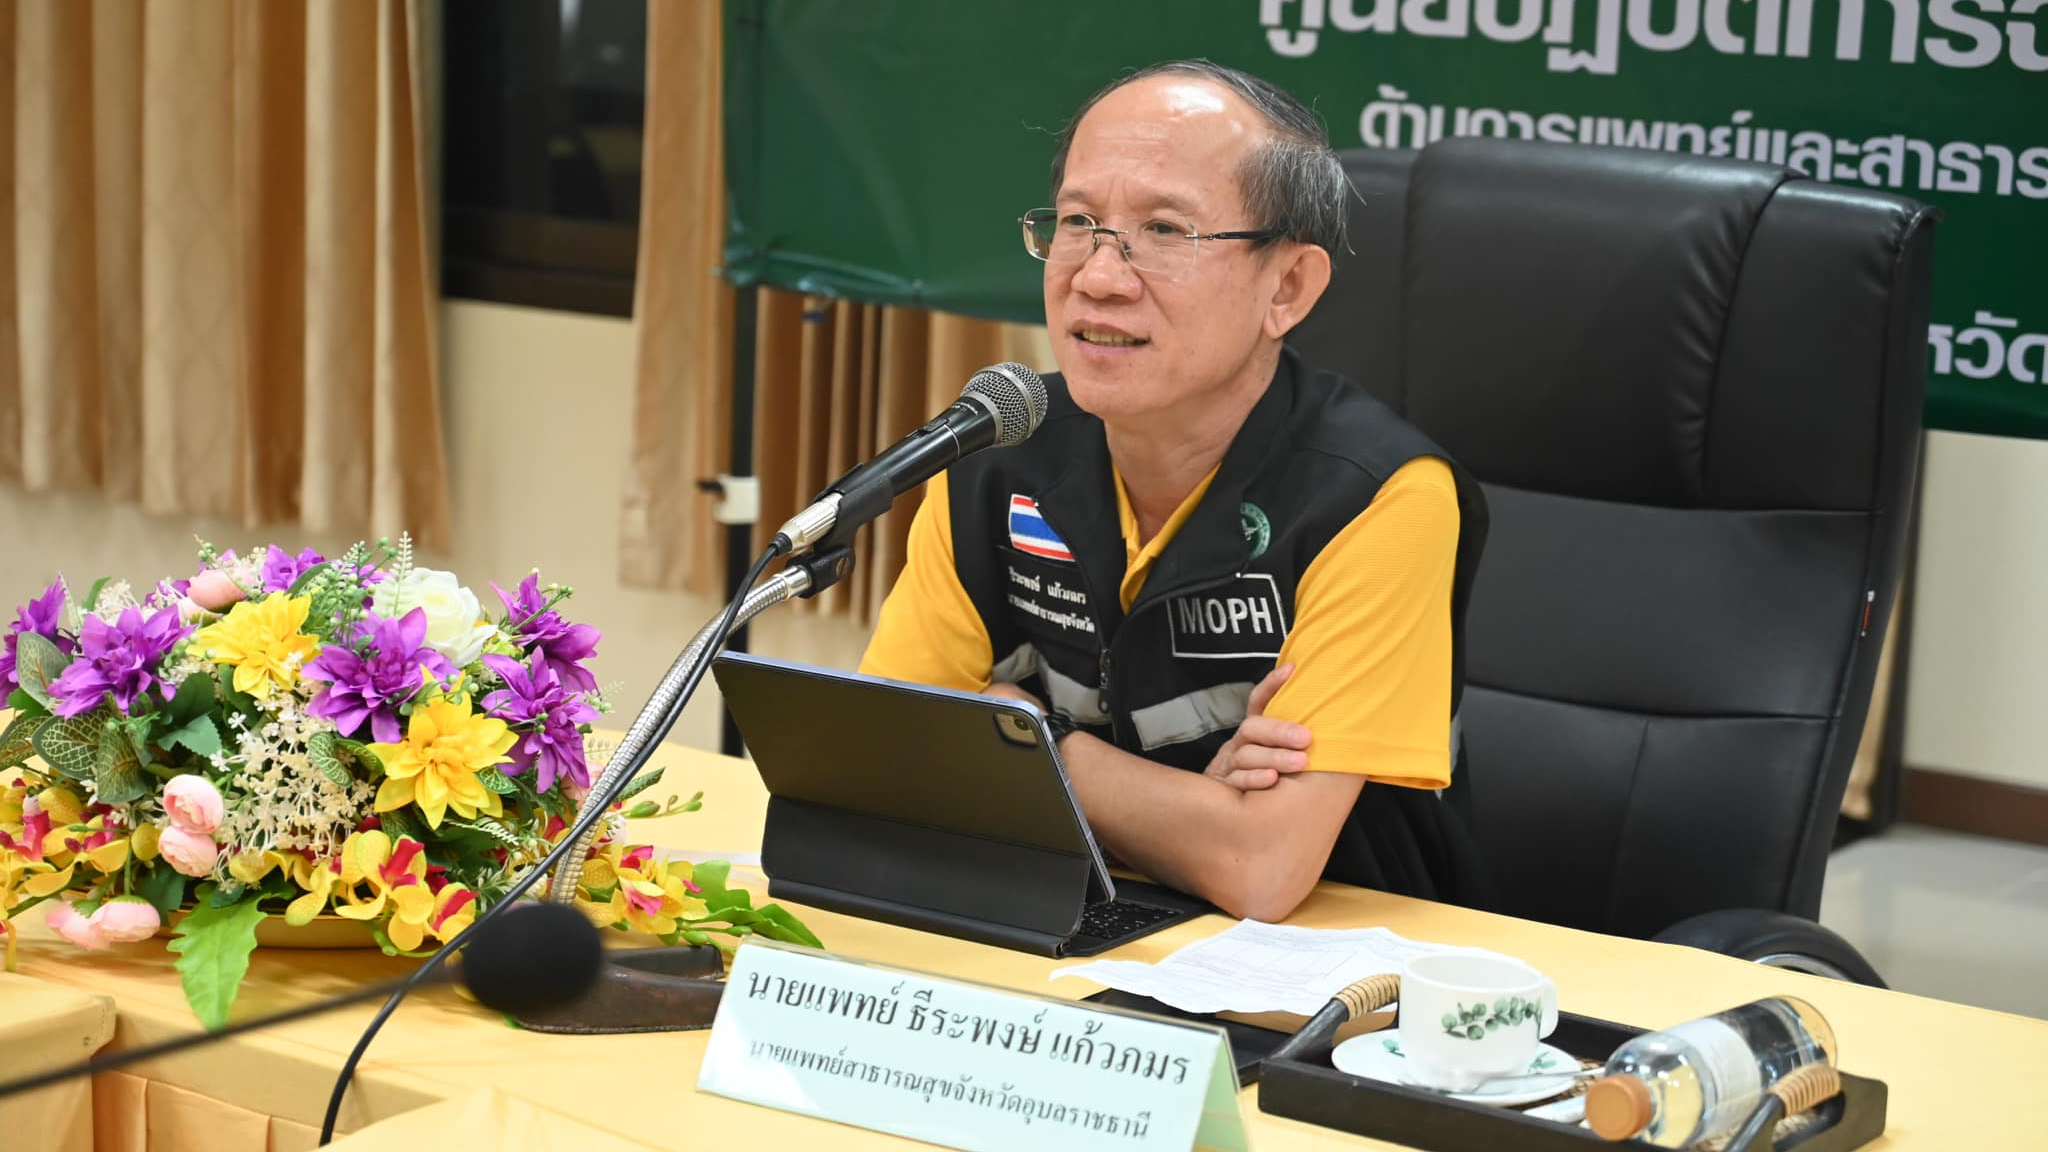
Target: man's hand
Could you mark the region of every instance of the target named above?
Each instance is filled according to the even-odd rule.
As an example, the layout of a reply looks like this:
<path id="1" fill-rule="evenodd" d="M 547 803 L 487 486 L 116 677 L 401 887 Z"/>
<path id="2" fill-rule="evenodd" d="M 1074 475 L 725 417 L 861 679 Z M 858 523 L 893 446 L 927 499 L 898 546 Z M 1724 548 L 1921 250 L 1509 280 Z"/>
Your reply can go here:
<path id="1" fill-rule="evenodd" d="M 1263 715 L 1264 709 L 1295 669 L 1292 663 L 1275 668 L 1253 689 L 1248 702 L 1246 718 L 1229 741 L 1216 754 L 1204 774 L 1247 792 L 1272 788 L 1283 775 L 1301 772 L 1308 764 L 1307 750 L 1313 737 L 1305 726 Z"/>

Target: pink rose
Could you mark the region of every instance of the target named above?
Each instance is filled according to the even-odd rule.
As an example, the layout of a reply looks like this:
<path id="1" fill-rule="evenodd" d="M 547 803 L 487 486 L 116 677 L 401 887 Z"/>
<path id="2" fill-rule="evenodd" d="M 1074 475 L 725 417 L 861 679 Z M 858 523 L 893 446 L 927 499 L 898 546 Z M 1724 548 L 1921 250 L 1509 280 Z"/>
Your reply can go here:
<path id="1" fill-rule="evenodd" d="M 61 937 L 78 947 L 89 950 L 102 950 L 111 942 L 104 936 L 100 927 L 87 917 L 78 913 L 71 903 L 62 901 L 51 904 L 46 915 L 45 923 Z"/>
<path id="2" fill-rule="evenodd" d="M 210 873 L 219 856 L 219 847 L 210 837 L 175 824 L 162 832 L 157 845 L 159 854 L 179 873 L 191 877 L 203 876 Z"/>
<path id="3" fill-rule="evenodd" d="M 233 604 L 246 598 L 245 592 L 225 573 L 214 570 L 209 570 L 200 573 L 189 582 L 187 597 L 200 607 L 213 612 L 223 611 Z"/>
<path id="4" fill-rule="evenodd" d="M 145 900 L 132 896 L 115 897 L 103 905 L 92 914 L 87 925 L 108 943 L 126 943 L 144 940 L 154 935 L 161 926 L 161 918 L 155 907 Z"/>
<path id="5" fill-rule="evenodd" d="M 165 785 L 163 803 L 173 827 L 194 833 L 209 834 L 219 828 L 224 818 L 224 802 L 216 786 L 203 775 L 187 774 L 174 777 Z"/>

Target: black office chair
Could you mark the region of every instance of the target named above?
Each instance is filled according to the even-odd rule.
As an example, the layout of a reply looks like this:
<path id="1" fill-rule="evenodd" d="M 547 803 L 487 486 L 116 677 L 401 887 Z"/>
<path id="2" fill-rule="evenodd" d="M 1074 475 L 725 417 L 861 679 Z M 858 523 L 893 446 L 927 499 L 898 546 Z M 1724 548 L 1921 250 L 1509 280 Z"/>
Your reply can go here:
<path id="1" fill-rule="evenodd" d="M 1506 912 L 1558 924 L 1684 943 L 1867 983 L 1881 983 L 1855 949 L 1817 924 L 1825 866 L 1899 577 L 1918 456 L 1934 212 L 1901 197 L 1819 184 L 1781 167 L 1671 153 L 1502 140 L 1452 139 L 1418 152 L 1356 151 L 1345 159 L 1361 197 L 1331 291 L 1291 339 L 1310 361 L 1358 380 L 1439 442 L 1484 483 L 1492 523 L 1469 614 L 1463 714 L 1474 827 Z"/>

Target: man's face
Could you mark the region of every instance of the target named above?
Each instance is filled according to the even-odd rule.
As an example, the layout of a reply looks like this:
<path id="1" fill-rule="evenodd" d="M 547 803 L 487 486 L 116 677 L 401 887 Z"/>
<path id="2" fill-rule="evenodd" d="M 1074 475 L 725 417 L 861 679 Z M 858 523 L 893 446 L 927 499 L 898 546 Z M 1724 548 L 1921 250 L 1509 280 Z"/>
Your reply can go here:
<path id="1" fill-rule="evenodd" d="M 1073 397 L 1082 408 L 1107 420 L 1171 415 L 1238 381 L 1252 367 L 1279 275 L 1265 255 L 1245 241 L 1202 241 L 1194 269 L 1174 279 L 1137 270 L 1124 258 L 1116 237 L 1104 236 L 1085 262 L 1045 265 L 1044 294 L 1049 337 Z M 1166 74 L 1118 88 L 1090 109 L 1074 133 L 1054 208 L 1062 213 L 1085 213 L 1107 227 L 1133 231 L 1156 218 L 1203 234 L 1261 227 L 1248 215 L 1238 183 L 1239 162 L 1267 133 L 1257 113 L 1224 88 L 1193 76 Z"/>

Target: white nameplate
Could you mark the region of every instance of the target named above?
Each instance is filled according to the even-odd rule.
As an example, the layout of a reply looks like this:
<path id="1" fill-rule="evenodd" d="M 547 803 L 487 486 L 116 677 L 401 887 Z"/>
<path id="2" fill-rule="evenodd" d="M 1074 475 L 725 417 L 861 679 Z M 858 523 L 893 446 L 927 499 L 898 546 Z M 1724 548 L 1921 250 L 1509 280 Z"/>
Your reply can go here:
<path id="1" fill-rule="evenodd" d="M 1059 1148 L 1062 1152 L 1213 1149 L 1240 1152 L 1248 1147 L 1237 1101 L 1237 1080 L 1226 1037 L 1217 1027 L 1171 1021 L 840 958 L 805 948 L 754 939 L 737 950 L 697 1083 L 702 1091 L 974 1152 Z"/>

